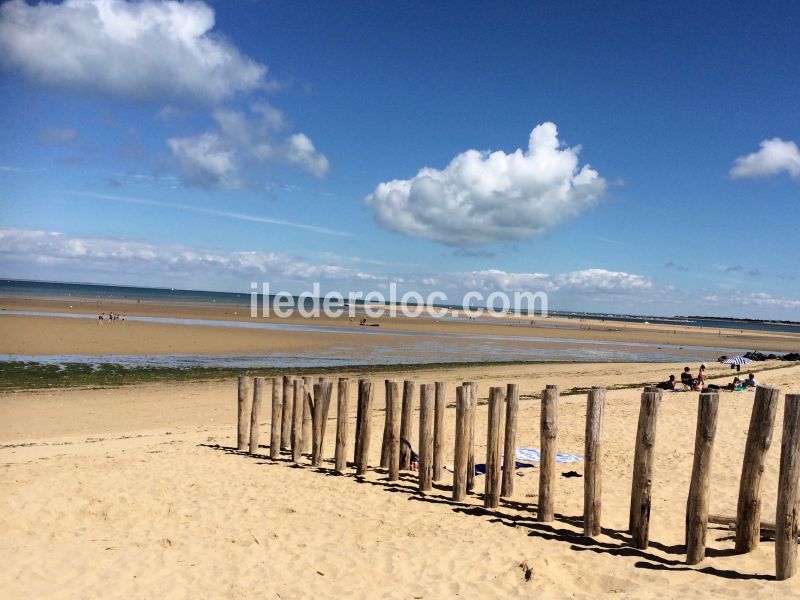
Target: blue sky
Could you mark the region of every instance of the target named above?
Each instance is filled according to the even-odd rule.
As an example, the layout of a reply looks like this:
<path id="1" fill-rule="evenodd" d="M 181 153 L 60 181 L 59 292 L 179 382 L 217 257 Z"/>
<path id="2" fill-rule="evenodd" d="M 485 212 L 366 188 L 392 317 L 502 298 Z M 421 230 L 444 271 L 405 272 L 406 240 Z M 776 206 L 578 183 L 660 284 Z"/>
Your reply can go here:
<path id="1" fill-rule="evenodd" d="M 126 3 L 121 0 L 74 0 L 62 4 L 10 2 L 0 4 L 0 228 L 0 276 L 242 291 L 255 279 L 298 292 L 316 280 L 326 289 L 382 289 L 394 279 L 405 289 L 443 289 L 454 299 L 466 289 L 548 291 L 552 308 L 800 319 L 800 254 L 796 243 L 800 212 L 800 7 L 795 3 L 528 3 L 318 3 L 302 2 Z"/>

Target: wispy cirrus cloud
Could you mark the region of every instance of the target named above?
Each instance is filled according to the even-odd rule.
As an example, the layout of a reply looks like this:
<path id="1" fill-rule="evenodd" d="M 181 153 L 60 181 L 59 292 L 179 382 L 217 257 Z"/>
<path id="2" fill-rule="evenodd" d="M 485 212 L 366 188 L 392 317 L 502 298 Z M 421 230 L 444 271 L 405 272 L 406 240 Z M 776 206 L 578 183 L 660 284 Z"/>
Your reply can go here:
<path id="1" fill-rule="evenodd" d="M 67 190 L 66 192 L 71 195 L 123 203 L 153 206 L 222 217 L 242 221 L 289 227 L 323 234 L 350 238 L 353 234 L 349 232 L 308 224 L 237 212 L 207 208 L 191 205 L 124 196 Z"/>

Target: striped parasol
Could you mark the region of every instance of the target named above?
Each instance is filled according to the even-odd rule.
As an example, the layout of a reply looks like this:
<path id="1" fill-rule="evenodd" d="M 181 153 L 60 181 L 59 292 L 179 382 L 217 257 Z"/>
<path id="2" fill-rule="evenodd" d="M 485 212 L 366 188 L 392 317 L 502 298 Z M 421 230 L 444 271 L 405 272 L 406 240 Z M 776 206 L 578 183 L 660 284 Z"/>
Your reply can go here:
<path id="1" fill-rule="evenodd" d="M 722 362 L 722 364 L 729 365 L 742 365 L 749 364 L 753 362 L 752 360 L 743 356 L 735 356 L 728 358 Z"/>

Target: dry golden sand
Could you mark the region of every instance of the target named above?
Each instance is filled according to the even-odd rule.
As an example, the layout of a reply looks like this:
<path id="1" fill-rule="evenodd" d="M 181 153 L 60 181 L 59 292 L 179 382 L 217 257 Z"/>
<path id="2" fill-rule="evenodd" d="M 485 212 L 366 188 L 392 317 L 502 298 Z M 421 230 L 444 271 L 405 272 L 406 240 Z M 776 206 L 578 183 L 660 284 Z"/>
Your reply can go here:
<path id="1" fill-rule="evenodd" d="M 581 537 L 583 478 L 557 478 L 555 523 L 534 523 L 538 469 L 520 470 L 513 498 L 494 511 L 484 512 L 478 495 L 459 506 L 449 502 L 448 478 L 428 496 L 417 495 L 414 475 L 406 474 L 399 485 L 389 485 L 381 472 L 371 471 L 365 481 L 330 475 L 330 462 L 320 470 L 293 467 L 288 461 L 238 455 L 225 449 L 235 441 L 236 382 L 232 380 L 209 383 L 143 385 L 114 389 L 25 392 L 0 396 L 1 530 L 0 590 L 8 598 L 128 597 L 137 598 L 341 597 L 376 598 L 594 597 L 609 594 L 633 598 L 678 597 L 798 597 L 798 579 L 774 582 L 774 543 L 765 540 L 751 555 L 733 556 L 730 531 L 714 525 L 708 532 L 709 557 L 696 567 L 683 566 L 683 521 L 691 467 L 697 402 L 697 393 L 664 394 L 658 422 L 650 549 L 641 552 L 628 547 L 627 520 L 633 450 L 640 389 L 608 391 L 604 439 L 603 534 L 593 541 Z M 518 445 L 538 447 L 539 403 L 528 396 L 552 382 L 563 388 L 657 381 L 683 365 L 627 364 L 494 366 L 391 374 L 392 379 L 447 380 L 449 404 L 453 402 L 455 382 L 474 378 L 484 399 L 490 386 L 516 381 L 521 389 Z M 753 392 L 723 393 L 713 463 L 711 512 L 733 514 Z M 585 395 L 562 396 L 559 412 L 559 451 L 583 453 Z M 774 519 L 782 402 L 763 480 L 763 519 Z M 759 381 L 800 392 L 800 366 L 772 364 L 783 367 L 758 373 Z M 383 375 L 377 374 L 371 463 L 377 463 L 383 419 Z M 485 440 L 486 406 L 478 408 L 478 460 Z M 452 453 L 454 408 L 446 413 L 446 447 Z M 324 456 L 332 457 L 334 413 L 328 425 Z M 268 443 L 269 410 L 261 418 L 262 444 Z M 559 465 L 559 471 L 583 471 L 582 463 Z M 731 373 L 713 364 L 712 376 Z M 533 570 L 529 582 L 524 575 L 526 566 Z"/>

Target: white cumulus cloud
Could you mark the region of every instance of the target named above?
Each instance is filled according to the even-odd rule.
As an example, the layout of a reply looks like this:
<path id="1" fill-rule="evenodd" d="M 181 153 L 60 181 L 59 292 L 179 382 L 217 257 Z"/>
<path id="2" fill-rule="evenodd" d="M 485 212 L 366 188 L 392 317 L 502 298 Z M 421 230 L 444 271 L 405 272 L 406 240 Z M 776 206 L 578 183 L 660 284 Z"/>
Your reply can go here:
<path id="1" fill-rule="evenodd" d="M 795 142 L 782 140 L 780 137 L 761 141 L 758 152 L 736 158 L 729 174 L 734 178 L 750 178 L 771 176 L 784 172 L 796 178 L 800 178 L 800 150 Z"/>
<path id="2" fill-rule="evenodd" d="M 527 150 L 518 149 L 512 153 L 469 150 L 458 155 L 443 169 L 423 168 L 412 178 L 380 183 L 364 202 L 373 209 L 376 220 L 383 226 L 407 235 L 428 239 L 454 246 L 462 246 L 530 238 L 552 227 L 564 219 L 576 215 L 595 203 L 605 190 L 607 181 L 587 164 L 579 168 L 578 148 L 562 147 L 556 125 L 547 121 L 531 131 Z"/>
<path id="3" fill-rule="evenodd" d="M 20 71 L 31 81 L 51 86 L 76 88 L 126 98 L 201 103 L 217 103 L 239 92 L 249 92 L 266 86 L 267 67 L 243 55 L 234 45 L 213 32 L 215 17 L 213 9 L 202 2 L 98 0 L 67 0 L 58 4 L 47 2 L 31 5 L 21 0 L 12 0 L 0 6 L 0 63 Z"/>
<path id="4" fill-rule="evenodd" d="M 281 161 L 297 165 L 317 177 L 322 177 L 327 173 L 329 166 L 328 159 L 314 147 L 313 141 L 301 132 L 287 136 L 282 132 L 287 126 L 282 112 L 269 105 L 260 103 L 253 106 L 250 115 L 240 111 L 218 109 L 212 113 L 216 125 L 210 130 L 195 136 L 168 139 L 167 143 L 180 168 L 183 180 L 186 184 L 209 188 L 221 187 L 228 188 L 241 187 L 247 183 L 241 173 L 247 165 L 259 165 L 269 161 Z"/>

